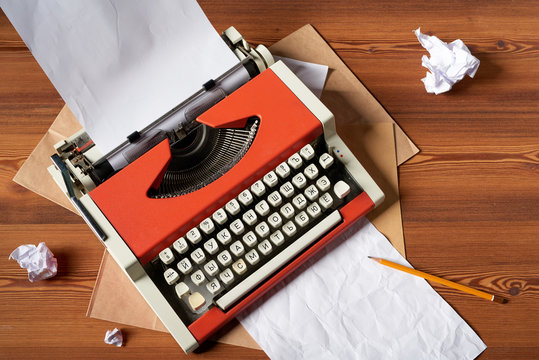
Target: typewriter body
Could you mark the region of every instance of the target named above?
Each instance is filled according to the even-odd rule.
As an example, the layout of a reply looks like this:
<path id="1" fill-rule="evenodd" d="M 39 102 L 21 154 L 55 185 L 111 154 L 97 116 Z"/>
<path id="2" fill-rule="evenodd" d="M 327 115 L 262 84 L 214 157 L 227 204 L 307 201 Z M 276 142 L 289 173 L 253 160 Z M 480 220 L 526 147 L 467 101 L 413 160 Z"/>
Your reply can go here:
<path id="1" fill-rule="evenodd" d="M 232 27 L 222 36 L 242 62 L 218 79 L 208 81 L 199 92 L 144 129 L 131 135 L 126 142 L 107 155 L 100 154 L 86 133 L 82 131 L 56 145 L 56 153 L 49 171 L 185 352 L 190 352 L 325 245 L 383 200 L 383 193 L 336 133 L 334 116 L 282 62 L 273 63 L 272 55 L 263 47 L 251 48 Z"/>

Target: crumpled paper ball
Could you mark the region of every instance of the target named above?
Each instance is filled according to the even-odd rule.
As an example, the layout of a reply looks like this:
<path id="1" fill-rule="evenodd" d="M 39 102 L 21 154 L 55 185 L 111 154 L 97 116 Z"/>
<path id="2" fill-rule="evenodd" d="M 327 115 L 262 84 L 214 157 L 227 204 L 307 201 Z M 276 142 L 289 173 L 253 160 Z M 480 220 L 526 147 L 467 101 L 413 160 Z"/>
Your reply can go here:
<path id="1" fill-rule="evenodd" d="M 449 91 L 455 83 L 463 79 L 466 74 L 470 77 L 473 78 L 479 66 L 480 62 L 477 58 L 472 55 L 466 45 L 459 39 L 447 44 L 435 36 L 429 36 L 421 33 L 419 28 L 413 31 L 421 45 L 430 53 L 430 59 L 424 54 L 422 58 L 422 66 L 431 71 L 426 73 L 426 77 L 421 80 L 425 83 L 426 92 L 438 94 Z"/>
<path id="2" fill-rule="evenodd" d="M 21 267 L 27 269 L 29 281 L 32 282 L 49 278 L 55 276 L 57 273 L 57 260 L 44 242 L 40 242 L 37 247 L 34 244 L 22 245 L 17 248 L 10 254 L 9 259 L 15 259 Z"/>
<path id="3" fill-rule="evenodd" d="M 105 343 L 117 346 L 117 347 L 121 347 L 123 343 L 123 336 L 120 330 L 116 328 L 113 329 L 115 330 L 107 330 L 104 341 Z"/>

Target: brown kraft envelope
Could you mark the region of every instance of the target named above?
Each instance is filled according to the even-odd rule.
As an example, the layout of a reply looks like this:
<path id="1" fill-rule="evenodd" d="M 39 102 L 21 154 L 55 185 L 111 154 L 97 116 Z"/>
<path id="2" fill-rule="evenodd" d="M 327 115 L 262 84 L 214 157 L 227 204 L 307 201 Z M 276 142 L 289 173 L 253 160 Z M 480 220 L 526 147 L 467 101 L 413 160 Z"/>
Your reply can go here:
<path id="1" fill-rule="evenodd" d="M 270 47 L 273 54 L 326 65 L 330 68 L 322 100 L 336 116 L 337 128 L 344 140 L 383 189 L 386 195 L 385 203 L 373 213 L 369 217 L 378 229 L 387 236 L 396 248 L 404 255 L 404 243 L 401 219 L 396 164 L 400 164 L 409 159 L 419 151 L 383 108 L 346 66 L 311 25 L 307 25 Z M 88 312 L 88 316 L 161 331 L 167 331 L 162 324 L 109 255 L 105 252 Z M 17 183 L 75 212 L 71 204 L 58 188 L 45 169 L 51 164 L 49 157 L 54 152 L 53 145 L 82 128 L 68 108 L 64 107 L 50 128 L 14 178 Z M 255 348 L 259 348 L 241 326 L 235 326 L 228 330 L 218 341 Z M 121 298 L 128 301 L 116 304 L 110 290 L 111 283 L 117 291 L 119 287 L 125 288 Z M 133 319 L 132 314 L 142 314 L 141 318 Z"/>

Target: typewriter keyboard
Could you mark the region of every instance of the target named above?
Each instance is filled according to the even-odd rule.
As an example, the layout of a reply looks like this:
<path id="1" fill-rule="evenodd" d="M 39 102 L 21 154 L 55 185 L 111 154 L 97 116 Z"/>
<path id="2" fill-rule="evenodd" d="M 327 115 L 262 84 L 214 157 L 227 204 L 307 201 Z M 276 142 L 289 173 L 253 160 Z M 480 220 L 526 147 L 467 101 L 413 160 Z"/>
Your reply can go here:
<path id="1" fill-rule="evenodd" d="M 178 314 L 187 321 L 194 321 L 210 307 L 217 306 L 226 311 L 336 226 L 342 219 L 338 210 L 363 191 L 340 162 L 337 153 L 330 155 L 321 136 L 290 157 L 227 203 L 164 250 L 146 266 L 146 270 Z"/>

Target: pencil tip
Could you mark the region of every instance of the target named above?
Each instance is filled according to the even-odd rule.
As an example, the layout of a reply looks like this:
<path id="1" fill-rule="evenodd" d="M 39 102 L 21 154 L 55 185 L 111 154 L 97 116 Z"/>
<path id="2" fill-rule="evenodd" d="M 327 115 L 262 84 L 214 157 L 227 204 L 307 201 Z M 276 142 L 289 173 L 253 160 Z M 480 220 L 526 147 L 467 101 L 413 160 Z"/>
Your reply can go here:
<path id="1" fill-rule="evenodd" d="M 504 298 L 502 298 L 498 296 L 494 296 L 492 301 L 495 302 L 502 304 L 504 304 L 508 302 L 508 300 Z"/>
<path id="2" fill-rule="evenodd" d="M 368 256 L 368 258 L 372 259 L 374 257 Z"/>

